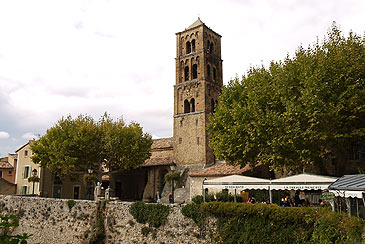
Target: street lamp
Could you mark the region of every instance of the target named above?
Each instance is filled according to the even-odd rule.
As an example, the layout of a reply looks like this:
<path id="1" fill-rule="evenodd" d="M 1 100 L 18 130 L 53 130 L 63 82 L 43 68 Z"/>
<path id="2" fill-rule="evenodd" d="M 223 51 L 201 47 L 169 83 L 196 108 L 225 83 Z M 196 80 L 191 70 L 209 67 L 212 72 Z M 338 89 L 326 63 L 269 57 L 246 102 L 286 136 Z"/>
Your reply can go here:
<path id="1" fill-rule="evenodd" d="M 90 178 L 93 172 L 93 170 L 91 166 L 90 168 L 89 166 L 88 171 L 89 176 L 87 181 L 88 187 L 87 185 L 88 191 L 88 200 L 90 200 L 91 189 L 89 188 L 91 188 L 90 183 L 91 179 Z"/>
<path id="2" fill-rule="evenodd" d="M 171 199 L 169 199 L 171 204 L 174 204 L 174 177 L 172 177 L 171 184 Z M 170 164 L 170 169 L 173 173 L 176 169 L 177 165 L 172 161 Z"/>
<path id="3" fill-rule="evenodd" d="M 205 178 L 202 183 L 202 189 L 203 199 L 204 203 L 206 199 L 206 193 L 205 189 L 204 184 L 207 179 L 208 178 Z"/>
<path id="4" fill-rule="evenodd" d="M 35 169 L 32 170 L 32 175 L 34 179 L 33 180 L 33 186 L 32 195 L 34 195 L 34 191 L 35 181 L 37 180 L 35 180 L 37 176 L 37 170 Z"/>

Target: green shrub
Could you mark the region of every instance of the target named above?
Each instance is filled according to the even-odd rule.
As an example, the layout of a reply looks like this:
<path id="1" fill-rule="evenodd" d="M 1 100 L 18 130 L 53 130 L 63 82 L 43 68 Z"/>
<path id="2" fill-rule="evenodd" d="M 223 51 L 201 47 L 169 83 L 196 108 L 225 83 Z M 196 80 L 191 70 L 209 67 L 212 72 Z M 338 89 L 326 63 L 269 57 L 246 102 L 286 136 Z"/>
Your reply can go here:
<path id="1" fill-rule="evenodd" d="M 67 205 L 70 211 L 71 211 L 71 210 L 76 203 L 75 200 L 70 199 L 70 200 L 67 201 Z"/>
<path id="2" fill-rule="evenodd" d="M 166 206 L 159 204 L 146 204 L 143 202 L 136 202 L 131 205 L 130 210 L 131 214 L 138 223 L 142 223 L 143 224 L 147 223 L 153 227 L 157 228 L 166 223 L 168 214 L 169 214 L 170 208 Z"/>
<path id="3" fill-rule="evenodd" d="M 190 203 L 192 204 L 188 204 L 182 207 L 181 212 L 183 215 L 189 218 L 191 218 L 198 227 L 200 231 L 200 236 L 202 236 L 205 230 L 206 216 L 207 218 L 206 213 L 200 210 L 200 204 L 194 203 Z"/>
<path id="4" fill-rule="evenodd" d="M 0 215 L 0 243 L 3 244 L 15 244 L 19 243 L 22 244 L 28 244 L 27 239 L 32 235 L 24 233 L 25 234 L 19 235 L 11 235 L 11 231 L 15 228 L 19 226 L 18 218 L 14 215 Z"/>
<path id="5" fill-rule="evenodd" d="M 203 202 L 204 202 L 203 196 L 199 195 L 198 195 L 194 197 L 193 196 L 192 201 L 193 203 L 200 204 Z"/>

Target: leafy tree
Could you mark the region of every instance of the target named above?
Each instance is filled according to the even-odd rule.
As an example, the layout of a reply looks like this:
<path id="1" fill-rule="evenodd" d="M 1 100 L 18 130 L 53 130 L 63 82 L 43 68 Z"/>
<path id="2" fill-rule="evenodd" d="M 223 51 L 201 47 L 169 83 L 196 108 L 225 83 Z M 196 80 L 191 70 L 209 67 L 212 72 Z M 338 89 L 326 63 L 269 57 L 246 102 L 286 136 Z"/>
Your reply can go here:
<path id="1" fill-rule="evenodd" d="M 89 167 L 100 172 L 101 165 L 105 162 L 106 167 L 113 169 L 124 169 L 126 170 L 138 167 L 141 164 L 149 157 L 149 152 L 152 141 L 151 136 L 143 132 L 142 128 L 136 122 L 126 126 L 122 119 L 114 121 L 105 113 L 98 122 L 89 116 L 81 115 L 74 119 L 70 116 L 64 117 L 58 121 L 56 125 L 47 130 L 46 134 L 38 140 L 32 142 L 30 146 L 34 154 L 31 159 L 42 167 L 47 168 L 61 177 L 66 176 L 72 177 L 77 172 L 86 172 Z"/>
<path id="2" fill-rule="evenodd" d="M 348 37 L 344 37 L 334 23 L 323 43 L 318 42 L 306 49 L 300 46 L 292 58 L 288 56 L 282 61 L 271 63 L 268 68 L 262 67 L 251 67 L 241 81 L 237 78 L 229 82 L 228 86 L 224 87 L 216 113 L 211 117 L 208 126 L 210 137 L 210 144 L 219 158 L 226 160 L 235 165 L 244 165 L 249 162 L 253 165 L 262 162 L 276 169 L 298 170 L 314 164 L 321 165 L 322 160 L 329 154 L 334 154 L 338 157 L 343 157 L 346 153 L 347 148 L 354 142 L 365 141 L 365 39 L 351 32 Z"/>

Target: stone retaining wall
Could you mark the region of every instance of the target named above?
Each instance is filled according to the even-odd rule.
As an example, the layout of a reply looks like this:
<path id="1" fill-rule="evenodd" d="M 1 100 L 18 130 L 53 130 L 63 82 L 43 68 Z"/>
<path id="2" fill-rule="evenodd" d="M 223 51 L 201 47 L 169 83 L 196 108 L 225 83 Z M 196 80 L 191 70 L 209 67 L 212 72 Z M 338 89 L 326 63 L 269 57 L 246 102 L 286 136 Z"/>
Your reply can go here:
<path id="1" fill-rule="evenodd" d="M 30 243 L 34 243 L 49 244 L 53 243 L 62 244 L 70 244 L 87 243 L 92 233 L 92 223 L 95 222 L 97 205 L 95 201 L 79 200 L 75 200 L 75 204 L 70 210 L 66 199 L 59 199 L 13 196 L 0 196 L 0 213 L 16 213 L 20 215 L 19 227 L 16 228 L 14 233 L 21 234 L 25 232 L 33 235 L 30 239 Z M 167 223 L 154 231 L 145 236 L 141 232 L 142 227 L 147 226 L 136 222 L 129 212 L 130 203 L 126 202 L 110 202 L 106 204 L 104 225 L 105 224 L 106 243 L 121 243 L 125 244 L 134 243 L 142 244 L 147 243 L 165 244 L 172 243 L 213 243 L 208 236 L 205 238 L 199 238 L 199 230 L 193 221 L 185 217 L 181 213 L 181 208 L 176 206 L 171 208 Z"/>

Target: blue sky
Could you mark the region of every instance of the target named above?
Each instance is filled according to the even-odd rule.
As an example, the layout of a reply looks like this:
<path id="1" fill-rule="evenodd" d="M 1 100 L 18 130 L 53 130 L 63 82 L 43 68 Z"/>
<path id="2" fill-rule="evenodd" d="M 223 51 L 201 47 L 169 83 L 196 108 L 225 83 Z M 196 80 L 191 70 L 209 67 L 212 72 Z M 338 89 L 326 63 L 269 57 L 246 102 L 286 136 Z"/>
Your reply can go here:
<path id="1" fill-rule="evenodd" d="M 63 116 L 68 115 L 88 114 L 97 119 L 106 111 L 114 118 L 122 117 L 127 121 L 137 121 L 155 138 L 172 136 L 173 88 L 175 81 L 176 32 L 182 31 L 200 17 L 205 24 L 222 35 L 222 51 L 224 84 L 234 77 L 243 75 L 250 66 L 267 65 L 270 61 L 283 59 L 287 54 L 293 54 L 299 45 L 307 46 L 324 37 L 334 20 L 346 35 L 350 30 L 363 36 L 365 29 L 365 1 L 359 0 L 308 1 L 304 0 L 257 1 L 219 0 L 196 1 L 136 1 L 104 0 L 98 1 L 2 0 L 0 6 L 0 156 L 6 156 L 37 135 L 42 135 Z"/>

